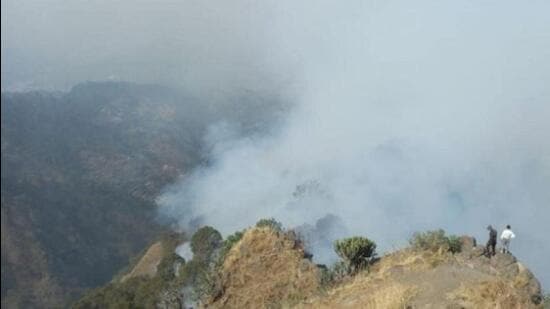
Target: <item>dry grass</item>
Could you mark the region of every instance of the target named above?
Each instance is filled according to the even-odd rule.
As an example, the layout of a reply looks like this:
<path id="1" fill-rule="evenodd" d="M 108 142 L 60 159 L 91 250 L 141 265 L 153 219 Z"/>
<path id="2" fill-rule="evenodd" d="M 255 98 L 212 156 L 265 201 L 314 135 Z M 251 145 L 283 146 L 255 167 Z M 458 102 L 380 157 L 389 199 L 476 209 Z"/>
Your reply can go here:
<path id="1" fill-rule="evenodd" d="M 502 279 L 498 279 L 490 281 L 486 281 L 475 284 L 462 285 L 456 290 L 448 294 L 448 298 L 455 301 L 459 301 L 465 308 L 493 308 L 497 309 L 514 308 L 541 308 L 541 307 L 534 305 L 525 293 L 520 293 L 514 286 L 513 282 L 509 282 Z"/>
<path id="2" fill-rule="evenodd" d="M 520 289 L 524 288 L 528 286 L 530 282 L 530 278 L 524 273 L 520 272 L 514 279 L 512 283 L 514 287 Z"/>
<path id="3" fill-rule="evenodd" d="M 157 267 L 161 261 L 163 256 L 163 246 L 160 241 L 153 244 L 130 272 L 122 277 L 120 281 L 124 282 L 129 279 L 140 276 L 144 276 L 153 277 L 157 271 Z"/>
<path id="4" fill-rule="evenodd" d="M 419 290 L 414 285 L 396 281 L 394 277 L 398 277 L 400 272 L 414 272 L 432 268 L 433 259 L 440 260 L 448 257 L 440 256 L 432 258 L 421 252 L 406 249 L 394 252 L 383 257 L 375 264 L 371 268 L 368 272 L 363 272 L 331 289 L 326 294 L 310 300 L 299 305 L 298 308 L 396 308 L 405 308 L 415 296 Z"/>
<path id="5" fill-rule="evenodd" d="M 407 286 L 396 283 L 382 288 L 374 292 L 365 304 L 364 308 L 378 308 L 399 309 L 406 308 L 411 299 L 414 297 L 417 292 L 416 287 Z"/>
<path id="6" fill-rule="evenodd" d="M 319 274 L 316 266 L 308 260 L 303 259 L 304 253 L 302 248 L 290 237 L 283 233 L 278 233 L 268 228 L 254 228 L 247 231 L 242 238 L 229 252 L 222 266 L 222 281 L 223 295 L 213 303 L 207 305 L 214 308 L 269 308 L 288 307 L 300 302 L 317 292 L 319 287 Z"/>
<path id="7" fill-rule="evenodd" d="M 416 295 L 417 289 L 410 285 L 406 285 L 396 282 L 390 280 L 382 281 L 378 279 L 374 279 L 364 276 L 331 291 L 326 295 L 311 300 L 306 303 L 299 304 L 296 308 L 382 308 L 397 309 L 406 308 L 412 298 Z"/>
<path id="8" fill-rule="evenodd" d="M 440 250 L 436 252 L 420 251 L 409 249 L 403 249 L 384 256 L 380 260 L 371 267 L 371 272 L 378 275 L 382 275 L 395 268 L 398 267 L 411 271 L 423 271 L 435 268 L 437 266 L 450 261 L 453 257 L 453 255 L 443 250 Z"/>
<path id="9" fill-rule="evenodd" d="M 399 250 L 384 256 L 366 271 L 344 279 L 327 290 L 319 291 L 318 273 L 314 265 L 302 259 L 303 250 L 295 247 L 294 241 L 268 229 L 252 229 L 245 234 L 241 242 L 232 249 L 223 266 L 225 294 L 213 306 L 217 308 L 396 308 L 444 308 L 450 307 L 479 308 L 542 308 L 531 303 L 532 283 L 528 270 L 520 270 L 519 274 L 513 278 L 502 275 L 490 274 L 489 263 L 482 263 L 485 257 L 472 257 L 480 263 L 468 263 L 445 250 L 432 251 L 408 249 Z"/>
<path id="10" fill-rule="evenodd" d="M 515 277 L 513 281 L 514 288 L 515 287 L 519 289 L 527 288 L 530 284 L 532 275 L 527 268 L 520 263 L 518 263 L 518 273 Z"/>

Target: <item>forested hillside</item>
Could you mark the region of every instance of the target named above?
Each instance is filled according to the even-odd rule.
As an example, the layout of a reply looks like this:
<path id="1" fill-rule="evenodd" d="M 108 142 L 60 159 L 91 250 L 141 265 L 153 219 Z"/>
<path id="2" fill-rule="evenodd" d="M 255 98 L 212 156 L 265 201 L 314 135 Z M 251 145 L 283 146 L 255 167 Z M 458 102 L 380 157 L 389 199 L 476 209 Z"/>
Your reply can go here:
<path id="1" fill-rule="evenodd" d="M 264 100 L 260 95 L 252 94 L 236 95 L 222 104 L 213 100 L 202 100 L 162 86 L 107 82 L 80 84 L 67 93 L 38 92 L 16 93 L 2 93 L 2 142 L 1 206 L 2 222 L 2 305 L 10 305 L 51 307 L 63 305 L 81 294 L 84 289 L 103 284 L 133 256 L 167 229 L 157 220 L 154 199 L 164 187 L 198 164 L 208 160 L 208 149 L 202 146 L 203 136 L 210 125 L 223 121 L 234 123 L 242 130 L 255 130 L 264 125 L 281 106 L 277 102 Z M 235 108 L 234 102 L 239 102 L 239 109 Z"/>

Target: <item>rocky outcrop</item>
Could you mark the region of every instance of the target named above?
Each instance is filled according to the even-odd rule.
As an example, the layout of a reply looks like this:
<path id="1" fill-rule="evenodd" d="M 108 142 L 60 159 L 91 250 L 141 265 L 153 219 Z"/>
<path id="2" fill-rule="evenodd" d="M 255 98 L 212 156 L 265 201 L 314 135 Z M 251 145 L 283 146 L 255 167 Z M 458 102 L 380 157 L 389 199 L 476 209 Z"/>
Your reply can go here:
<path id="1" fill-rule="evenodd" d="M 406 248 L 381 257 L 370 269 L 336 283 L 331 287 L 320 290 L 320 274 L 307 259 L 303 260 L 303 251 L 296 249 L 294 240 L 266 229 L 253 229 L 248 231 L 240 242 L 232 249 L 223 266 L 221 284 L 221 295 L 205 307 L 224 308 L 267 308 L 271 306 L 306 308 L 542 308 L 541 287 L 534 275 L 511 255 L 499 253 L 491 258 L 484 256 L 484 249 L 476 244 L 475 239 L 462 236 L 462 252 L 453 254 L 444 250 L 434 251 L 425 251 Z"/>
<path id="2" fill-rule="evenodd" d="M 463 248 L 462 252 L 456 255 L 456 261 L 460 264 L 476 271 L 500 278 L 504 281 L 512 285 L 514 289 L 531 300 L 533 305 L 538 305 L 542 303 L 542 292 L 540 283 L 535 277 L 532 272 L 521 263 L 511 254 L 498 252 L 495 256 L 489 257 L 485 255 L 485 248 L 481 246 L 476 246 L 474 241 L 470 240 L 474 238 L 462 237 Z"/>

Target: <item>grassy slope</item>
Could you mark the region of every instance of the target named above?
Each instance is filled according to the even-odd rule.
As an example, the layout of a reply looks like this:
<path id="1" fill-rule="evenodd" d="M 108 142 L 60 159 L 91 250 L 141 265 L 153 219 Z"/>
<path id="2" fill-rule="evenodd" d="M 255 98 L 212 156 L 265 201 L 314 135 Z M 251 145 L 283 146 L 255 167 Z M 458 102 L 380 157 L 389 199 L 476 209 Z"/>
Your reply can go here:
<path id="1" fill-rule="evenodd" d="M 371 266 L 370 270 L 342 280 L 325 289 L 320 289 L 318 272 L 307 259 L 303 259 L 303 251 L 285 236 L 263 230 L 253 229 L 247 232 L 243 238 L 230 252 L 224 264 L 222 279 L 224 294 L 213 303 L 213 307 L 236 308 L 254 307 L 259 308 L 274 306 L 305 308 L 403 308 L 409 306 L 413 308 L 445 308 L 449 306 L 469 308 L 542 308 L 533 302 L 540 293 L 540 286 L 532 274 L 510 255 L 499 254 L 491 259 L 482 256 L 482 249 L 478 247 L 464 247 L 463 252 L 456 254 L 443 250 L 438 251 L 405 249 L 384 256 Z"/>

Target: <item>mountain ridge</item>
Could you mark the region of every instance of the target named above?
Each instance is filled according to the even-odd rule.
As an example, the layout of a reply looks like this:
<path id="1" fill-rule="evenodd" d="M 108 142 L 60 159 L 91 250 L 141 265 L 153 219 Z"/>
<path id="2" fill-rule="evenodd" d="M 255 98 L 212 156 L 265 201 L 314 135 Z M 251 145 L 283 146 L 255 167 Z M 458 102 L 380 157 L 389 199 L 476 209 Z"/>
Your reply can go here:
<path id="1" fill-rule="evenodd" d="M 176 244 L 172 244 L 172 251 L 167 250 L 152 278 L 150 272 L 132 280 L 142 280 L 140 284 L 116 281 L 87 295 L 76 304 L 76 308 L 92 308 L 109 307 L 114 303 L 139 305 L 135 300 L 145 297 L 151 306 L 159 308 L 369 308 L 543 308 L 543 299 L 540 283 L 532 273 L 512 255 L 500 253 L 490 258 L 485 255 L 484 248 L 476 245 L 472 237 L 464 236 L 460 238 L 461 250 L 453 253 L 444 247 L 418 248 L 413 245 L 385 254 L 375 259 L 369 267 L 358 272 L 348 273 L 335 273 L 335 268 L 314 264 L 299 235 L 293 230 L 285 231 L 266 226 L 248 228 L 228 238 L 222 248 L 229 244 L 229 250 L 222 249 L 214 260 L 221 259 L 213 264 L 200 264 L 197 255 L 188 261 L 178 258 L 167 258 L 174 255 Z M 202 279 L 186 280 L 206 271 L 211 273 Z M 195 292 L 189 287 L 189 282 L 195 282 Z M 139 262 L 145 262 L 148 258 L 146 253 Z M 171 268 L 168 260 L 179 266 Z M 172 269 L 170 276 L 166 276 L 166 269 Z M 197 298 L 197 292 L 205 294 Z"/>
<path id="2" fill-rule="evenodd" d="M 208 160 L 208 150 L 203 144 L 204 136 L 211 125 L 223 121 L 234 123 L 244 130 L 256 130 L 260 125 L 267 126 L 270 120 L 281 108 L 281 103 L 254 93 L 236 93 L 233 100 L 240 103 L 239 109 L 234 109 L 234 104 L 215 102 L 189 95 L 182 91 L 158 85 L 137 84 L 124 82 L 88 82 L 77 85 L 67 92 L 34 91 L 30 92 L 3 92 L 1 96 L 2 118 L 2 187 L 2 306 L 51 308 L 66 306 L 88 289 L 104 284 L 137 253 L 146 245 L 168 230 L 167 222 L 159 221 L 155 199 L 165 187 L 198 165 Z"/>

